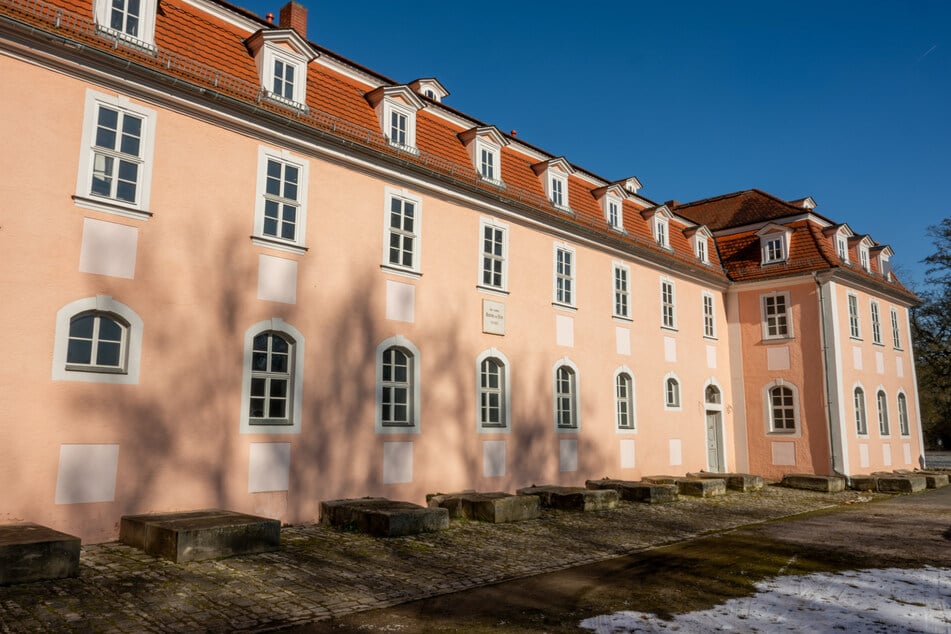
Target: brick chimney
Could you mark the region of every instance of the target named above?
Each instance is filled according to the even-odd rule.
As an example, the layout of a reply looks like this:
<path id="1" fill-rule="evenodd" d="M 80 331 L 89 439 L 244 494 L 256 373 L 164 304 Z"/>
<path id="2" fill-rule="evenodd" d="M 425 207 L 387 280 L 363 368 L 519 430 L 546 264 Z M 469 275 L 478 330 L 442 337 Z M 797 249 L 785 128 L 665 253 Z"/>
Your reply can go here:
<path id="1" fill-rule="evenodd" d="M 289 29 L 294 29 L 302 37 L 306 40 L 307 34 L 307 9 L 302 5 L 292 0 L 281 8 L 279 14 L 279 24 L 280 28 Z"/>

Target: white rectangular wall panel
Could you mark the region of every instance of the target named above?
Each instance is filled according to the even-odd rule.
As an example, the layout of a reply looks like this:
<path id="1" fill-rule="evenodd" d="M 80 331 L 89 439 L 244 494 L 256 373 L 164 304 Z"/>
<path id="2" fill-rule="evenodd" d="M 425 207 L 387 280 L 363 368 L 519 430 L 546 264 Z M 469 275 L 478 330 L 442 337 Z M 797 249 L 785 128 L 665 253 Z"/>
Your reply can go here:
<path id="1" fill-rule="evenodd" d="M 904 370 L 903 361 L 902 357 L 896 357 L 896 373 L 898 377 L 903 378 L 904 376 Z"/>
<path id="2" fill-rule="evenodd" d="M 772 464 L 780 466 L 796 466 L 795 443 L 791 442 L 784 442 L 776 441 L 771 443 Z"/>
<path id="3" fill-rule="evenodd" d="M 870 464 L 869 445 L 862 443 L 864 444 L 859 444 L 860 466 L 862 468 L 868 468 Z"/>
<path id="4" fill-rule="evenodd" d="M 574 338 L 573 329 L 574 321 L 572 317 L 561 315 L 556 315 L 556 342 L 558 346 L 574 347 Z"/>
<path id="5" fill-rule="evenodd" d="M 717 347 L 713 345 L 706 345 L 706 361 L 708 369 L 717 369 Z"/>
<path id="6" fill-rule="evenodd" d="M 250 493 L 262 492 L 285 491 L 289 490 L 290 456 L 290 443 L 251 443 L 249 454 L 249 470 L 248 489 Z"/>
<path id="7" fill-rule="evenodd" d="M 559 468 L 560 472 L 575 472 L 578 468 L 578 441 L 575 439 L 564 439 L 559 441 Z"/>
<path id="8" fill-rule="evenodd" d="M 853 346 L 853 368 L 856 370 L 862 370 L 863 368 L 862 349 L 857 346 Z"/>
<path id="9" fill-rule="evenodd" d="M 384 484 L 409 483 L 413 481 L 413 442 L 386 442 L 382 445 L 384 450 L 383 461 L 383 478 Z"/>
<path id="10" fill-rule="evenodd" d="M 790 369 L 790 351 L 788 346 L 767 347 L 767 362 L 768 370 L 773 371 L 786 370 Z"/>
<path id="11" fill-rule="evenodd" d="M 483 299 L 483 332 L 489 334 L 505 335 L 505 303 L 493 300 Z"/>
<path id="12" fill-rule="evenodd" d="M 493 440 L 489 441 L 483 441 L 483 471 L 484 477 L 503 477 L 506 472 L 506 441 L 502 440 Z"/>
<path id="13" fill-rule="evenodd" d="M 672 363 L 677 361 L 677 343 L 675 338 L 664 336 L 664 348 L 665 360 Z"/>
<path id="14" fill-rule="evenodd" d="M 902 447 L 903 451 L 904 465 L 912 465 L 912 460 L 911 445 L 908 443 L 903 443 Z"/>
<path id="15" fill-rule="evenodd" d="M 620 467 L 623 469 L 631 469 L 636 467 L 635 450 L 635 439 L 622 439 L 620 442 Z"/>
<path id="16" fill-rule="evenodd" d="M 892 466 L 892 457 L 891 446 L 885 443 L 882 447 L 882 457 L 884 466 Z"/>
<path id="17" fill-rule="evenodd" d="M 296 304 L 296 296 L 298 272 L 298 262 L 292 260 L 260 254 L 259 259 L 257 298 L 261 300 L 292 304 Z"/>
<path id="18" fill-rule="evenodd" d="M 616 351 L 618 355 L 629 356 L 631 353 L 631 344 L 630 331 L 628 328 L 620 327 L 616 327 Z"/>
<path id="19" fill-rule="evenodd" d="M 875 355 L 876 369 L 877 374 L 884 374 L 885 372 L 884 354 L 880 351 L 876 351 Z"/>
<path id="20" fill-rule="evenodd" d="M 55 504 L 66 504 L 108 502 L 114 501 L 118 461 L 119 444 L 62 444 L 60 450 L 55 499 Z"/>
<path id="21" fill-rule="evenodd" d="M 386 318 L 390 320 L 412 323 L 415 321 L 415 285 L 388 280 L 386 282 Z"/>
<path id="22" fill-rule="evenodd" d="M 138 230 L 134 227 L 84 217 L 79 268 L 80 272 L 98 274 L 129 279 L 134 279 L 136 262 Z"/>
<path id="23" fill-rule="evenodd" d="M 669 439 L 669 462 L 671 466 L 678 466 L 682 465 L 682 441 L 679 439 Z"/>

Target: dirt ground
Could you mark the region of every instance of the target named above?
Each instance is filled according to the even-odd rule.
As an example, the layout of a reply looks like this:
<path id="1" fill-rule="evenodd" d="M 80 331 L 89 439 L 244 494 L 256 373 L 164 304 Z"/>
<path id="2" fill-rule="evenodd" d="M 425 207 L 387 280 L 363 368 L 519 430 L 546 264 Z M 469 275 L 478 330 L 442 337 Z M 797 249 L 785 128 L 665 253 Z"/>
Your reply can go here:
<path id="1" fill-rule="evenodd" d="M 625 610 L 654 613 L 662 617 L 709 608 L 731 598 L 752 595 L 754 583 L 772 576 L 880 567 L 917 568 L 928 565 L 951 568 L 951 486 L 935 491 L 848 506 L 750 526 L 627 557 L 401 605 L 393 608 L 354 614 L 341 619 L 289 630 L 314 633 L 377 632 L 577 632 L 583 618 Z"/>

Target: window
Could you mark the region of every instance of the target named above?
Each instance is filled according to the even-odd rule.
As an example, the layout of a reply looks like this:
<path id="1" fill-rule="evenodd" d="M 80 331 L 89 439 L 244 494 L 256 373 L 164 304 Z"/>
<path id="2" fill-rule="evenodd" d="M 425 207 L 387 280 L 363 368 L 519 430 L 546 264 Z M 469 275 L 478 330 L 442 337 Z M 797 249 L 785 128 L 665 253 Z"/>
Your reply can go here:
<path id="1" fill-rule="evenodd" d="M 480 413 L 479 417 L 480 425 L 484 428 L 503 428 L 507 426 L 506 411 L 505 366 L 498 358 L 490 357 L 483 360 L 480 365 L 479 401 L 480 405 Z"/>
<path id="2" fill-rule="evenodd" d="M 142 336 L 142 319 L 127 306 L 103 295 L 78 300 L 64 306 L 56 313 L 56 331 L 54 343 L 52 376 L 54 380 L 131 384 L 138 383 Z"/>
<path id="3" fill-rule="evenodd" d="M 417 111 L 426 106 L 417 93 L 407 86 L 381 86 L 366 94 L 367 99 L 376 111 L 381 131 L 391 147 L 417 155 L 419 151 L 416 144 L 416 127 Z"/>
<path id="4" fill-rule="evenodd" d="M 716 385 L 710 384 L 705 388 L 705 403 L 708 405 L 722 405 L 722 396 L 720 390 Z"/>
<path id="5" fill-rule="evenodd" d="M 293 64 L 279 58 L 274 58 L 272 95 L 287 101 L 297 101 L 295 98 L 295 73 L 298 67 Z"/>
<path id="6" fill-rule="evenodd" d="M 770 431 L 775 432 L 794 432 L 796 429 L 796 411 L 794 393 L 790 387 L 783 385 L 778 385 L 769 389 L 770 414 Z"/>
<path id="7" fill-rule="evenodd" d="M 850 331 L 850 337 L 856 339 L 860 339 L 860 329 L 858 300 L 856 295 L 852 294 L 848 294 L 848 307 Z"/>
<path id="8" fill-rule="evenodd" d="M 616 373 L 615 380 L 616 422 L 618 430 L 633 430 L 635 427 L 634 404 L 634 382 L 631 374 L 625 370 L 621 370 Z"/>
<path id="9" fill-rule="evenodd" d="M 556 428 L 560 430 L 574 430 L 578 429 L 577 377 L 575 369 L 566 364 L 556 366 L 555 377 L 555 420 Z"/>
<path id="10" fill-rule="evenodd" d="M 259 165 L 254 230 L 254 242 L 261 245 L 303 254 L 306 224 L 306 208 L 308 177 L 308 162 L 283 151 L 260 147 L 258 159 Z"/>
<path id="11" fill-rule="evenodd" d="M 901 350 L 901 340 L 898 316 L 898 311 L 893 307 L 890 312 L 893 343 L 893 347 L 897 350 Z"/>
<path id="12" fill-rule="evenodd" d="M 396 336 L 385 340 L 378 345 L 376 353 L 376 404 L 375 427 L 377 433 L 419 433 L 420 423 L 420 403 L 419 388 L 420 382 L 419 351 L 412 343 L 402 336 Z"/>
<path id="13" fill-rule="evenodd" d="M 669 248 L 669 221 L 667 217 L 657 212 L 654 217 L 653 227 L 655 240 L 660 247 Z"/>
<path id="14" fill-rule="evenodd" d="M 662 319 L 662 327 L 672 329 L 676 328 L 676 319 L 675 294 L 674 283 L 670 280 L 663 278 L 661 280 L 661 297 Z"/>
<path id="15" fill-rule="evenodd" d="M 849 255 L 847 241 L 846 237 L 839 234 L 836 238 L 837 256 L 845 263 L 849 263 Z"/>
<path id="16" fill-rule="evenodd" d="M 872 328 L 873 342 L 878 345 L 882 345 L 882 337 L 880 320 L 879 303 L 873 300 L 870 304 L 870 309 Z"/>
<path id="17" fill-rule="evenodd" d="M 881 436 L 890 436 L 890 431 L 887 407 L 887 397 L 884 390 L 878 390 L 876 397 L 878 413 L 879 429 Z"/>
<path id="18" fill-rule="evenodd" d="M 501 148 L 508 144 L 508 140 L 495 126 L 480 126 L 466 130 L 458 135 L 460 140 L 466 145 L 476 171 L 480 179 L 501 188 L 505 186 L 502 180 L 501 163 Z"/>
<path id="19" fill-rule="evenodd" d="M 421 218 L 420 199 L 411 196 L 405 192 L 399 192 L 387 188 L 386 236 L 384 247 L 384 266 L 397 268 L 406 271 L 419 272 L 419 261 Z"/>
<path id="20" fill-rule="evenodd" d="M 300 433 L 303 390 L 302 378 L 303 374 L 304 341 L 301 333 L 278 317 L 255 324 L 245 332 L 245 343 L 242 386 L 242 403 L 240 423 L 240 433 Z"/>
<path id="21" fill-rule="evenodd" d="M 136 218 L 147 218 L 150 192 L 152 152 L 155 123 L 155 111 L 133 105 L 127 98 L 110 96 L 87 90 L 80 171 L 75 201 L 82 206 Z"/>
<path id="22" fill-rule="evenodd" d="M 623 228 L 623 211 L 622 200 L 616 196 L 610 195 L 604 195 L 604 201 L 605 217 L 609 226 L 619 230 Z"/>
<path id="23" fill-rule="evenodd" d="M 672 376 L 668 376 L 665 380 L 665 409 L 679 409 L 681 405 L 680 385 L 678 380 Z"/>
<path id="24" fill-rule="evenodd" d="M 763 253 L 763 264 L 785 261 L 784 244 L 784 239 L 781 235 L 764 240 Z"/>
<path id="25" fill-rule="evenodd" d="M 483 218 L 480 224 L 481 234 L 481 261 L 479 285 L 485 287 L 504 291 L 507 287 L 507 227 Z"/>
<path id="26" fill-rule="evenodd" d="M 764 327 L 764 339 L 787 338 L 791 336 L 789 309 L 789 298 L 788 293 L 775 293 L 762 296 Z"/>
<path id="27" fill-rule="evenodd" d="M 389 111 L 389 122 L 387 138 L 392 144 L 404 147 L 409 145 L 408 129 L 409 113 L 397 108 L 391 108 Z"/>
<path id="28" fill-rule="evenodd" d="M 857 435 L 864 436 L 868 435 L 864 390 L 860 387 L 854 388 L 854 410 L 856 426 Z"/>
<path id="29" fill-rule="evenodd" d="M 900 434 L 903 436 L 910 436 L 910 428 L 908 415 L 907 400 L 904 393 L 899 393 L 897 399 L 897 404 L 900 428 Z"/>
<path id="30" fill-rule="evenodd" d="M 630 319 L 630 311 L 629 306 L 630 300 L 629 279 L 630 271 L 628 267 L 616 263 L 613 268 L 614 282 L 614 293 L 613 297 L 614 311 L 613 316 L 626 319 Z"/>
<path id="31" fill-rule="evenodd" d="M 480 158 L 479 171 L 481 176 L 484 180 L 495 181 L 499 180 L 496 166 L 498 153 L 487 147 L 480 148 Z"/>
<path id="32" fill-rule="evenodd" d="M 698 238 L 696 242 L 696 254 L 698 259 L 703 263 L 709 263 L 708 250 L 708 243 L 706 238 Z"/>
<path id="33" fill-rule="evenodd" d="M 557 172 L 551 172 L 548 179 L 549 191 L 548 190 L 550 202 L 557 208 L 562 209 L 568 209 L 567 196 L 567 176 Z"/>
<path id="34" fill-rule="evenodd" d="M 554 303 L 568 306 L 574 306 L 574 268 L 573 261 L 574 251 L 566 247 L 555 246 L 555 252 L 554 281 Z"/>
<path id="35" fill-rule="evenodd" d="M 707 292 L 702 292 L 703 318 L 703 327 L 704 337 L 711 338 L 716 338 L 716 327 L 714 303 L 714 298 L 712 294 Z"/>
<path id="36" fill-rule="evenodd" d="M 571 213 L 569 198 L 569 185 L 568 176 L 574 171 L 572 166 L 562 157 L 542 161 L 531 166 L 540 179 L 546 195 L 553 206 L 559 210 Z"/>
<path id="37" fill-rule="evenodd" d="M 307 66 L 309 62 L 316 58 L 316 53 L 294 29 L 283 28 L 281 29 L 262 29 L 256 32 L 247 39 L 246 44 L 255 59 L 262 96 L 272 102 L 287 106 L 298 111 L 307 111 L 306 94 Z"/>
<path id="38" fill-rule="evenodd" d="M 95 7 L 95 15 L 97 24 L 99 28 L 122 41 L 130 43 L 150 50 L 154 48 L 154 36 L 156 5 L 155 0 L 96 0 Z"/>
<path id="39" fill-rule="evenodd" d="M 864 271 L 870 271 L 870 265 L 868 247 L 863 244 L 860 245 L 858 250 L 859 252 L 860 263 Z"/>

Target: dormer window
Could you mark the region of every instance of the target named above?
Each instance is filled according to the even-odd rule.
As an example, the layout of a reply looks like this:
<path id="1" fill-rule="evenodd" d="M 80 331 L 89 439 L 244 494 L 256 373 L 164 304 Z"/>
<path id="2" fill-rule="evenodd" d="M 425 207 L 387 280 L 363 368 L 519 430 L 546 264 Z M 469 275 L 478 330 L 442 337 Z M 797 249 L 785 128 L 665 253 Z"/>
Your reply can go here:
<path id="1" fill-rule="evenodd" d="M 256 59 L 263 96 L 270 101 L 301 110 L 306 110 L 306 88 L 307 64 L 316 58 L 316 54 L 301 36 L 294 29 L 281 29 L 277 30 L 259 30 L 245 42 Z"/>
<path id="2" fill-rule="evenodd" d="M 870 268 L 868 249 L 860 244 L 859 249 L 859 255 L 860 263 L 863 269 L 869 272 Z"/>
<path id="3" fill-rule="evenodd" d="M 876 251 L 876 256 L 878 259 L 878 268 L 883 278 L 890 282 L 893 279 L 890 258 L 894 254 L 891 248 L 886 245 L 873 247 L 872 251 Z"/>
<path id="4" fill-rule="evenodd" d="M 156 0 L 96 0 L 95 7 L 95 15 L 97 26 L 102 30 L 122 41 L 151 50 L 154 49 L 154 35 L 156 12 Z"/>
<path id="5" fill-rule="evenodd" d="M 613 196 L 605 196 L 606 218 L 609 225 L 614 228 L 620 228 L 622 225 L 623 216 L 622 215 L 622 204 L 620 199 Z"/>
<path id="6" fill-rule="evenodd" d="M 609 227 L 621 233 L 625 233 L 624 227 L 623 200 L 628 196 L 627 192 L 622 183 L 619 182 L 592 190 L 592 194 L 598 199 L 601 205 L 605 220 Z"/>
<path id="7" fill-rule="evenodd" d="M 849 239 L 854 235 L 851 229 L 845 224 L 829 227 L 824 230 L 825 235 L 829 236 L 833 243 L 836 254 L 842 263 L 850 266 L 849 243 Z"/>
<path id="8" fill-rule="evenodd" d="M 568 176 L 574 171 L 570 164 L 562 157 L 532 165 L 533 169 L 543 180 L 546 195 L 553 206 L 558 210 L 570 212 L 568 192 Z"/>
<path id="9" fill-rule="evenodd" d="M 435 78 L 421 78 L 409 83 L 408 86 L 418 94 L 422 95 L 436 102 L 440 102 L 451 93 Z"/>
<path id="10" fill-rule="evenodd" d="M 761 263 L 764 265 L 779 263 L 787 261 L 789 242 L 792 230 L 787 227 L 778 224 L 770 223 L 765 226 L 756 233 L 760 240 L 761 254 Z"/>
<path id="11" fill-rule="evenodd" d="M 701 262 L 706 263 L 708 262 L 707 245 L 707 241 L 704 237 L 704 239 L 698 239 L 695 246 L 695 252 L 697 257 Z"/>
<path id="12" fill-rule="evenodd" d="M 712 232 L 705 226 L 686 228 L 684 232 L 690 240 L 693 247 L 694 253 L 697 258 L 702 264 L 710 264 L 709 253 L 709 241 L 712 237 Z"/>
<path id="13" fill-rule="evenodd" d="M 474 166 L 480 179 L 497 186 L 504 186 L 501 175 L 501 148 L 508 143 L 508 139 L 494 126 L 484 126 L 470 129 L 458 135 L 460 139 L 467 147 Z"/>
<path id="14" fill-rule="evenodd" d="M 380 122 L 382 132 L 391 146 L 401 150 L 416 154 L 419 150 L 416 146 L 416 113 L 424 105 L 415 92 L 406 86 L 382 86 L 365 95 L 377 112 Z"/>
<path id="15" fill-rule="evenodd" d="M 850 244 L 854 245 L 857 256 L 858 262 L 862 269 L 867 272 L 871 272 L 871 266 L 869 253 L 869 249 L 876 245 L 868 235 L 853 236 L 850 240 Z"/>
<path id="16" fill-rule="evenodd" d="M 847 241 L 845 237 L 840 235 L 836 237 L 837 252 L 838 256 L 843 262 L 848 263 L 849 261 Z"/>
<path id="17" fill-rule="evenodd" d="M 654 240 L 661 248 L 670 249 L 669 228 L 669 220 L 673 216 L 666 204 L 661 206 L 648 209 L 641 212 L 643 217 L 650 222 Z"/>

